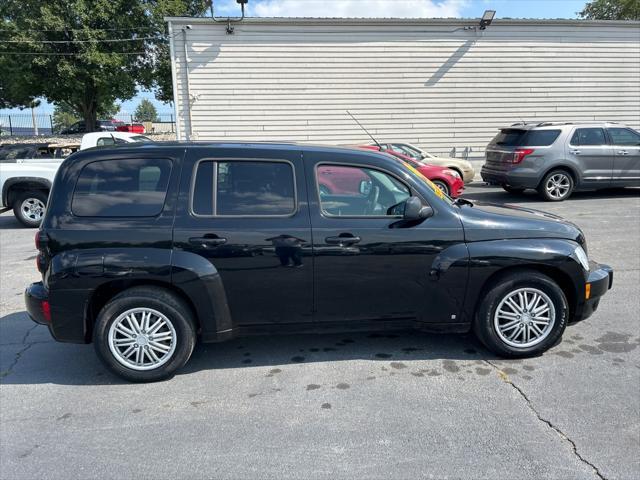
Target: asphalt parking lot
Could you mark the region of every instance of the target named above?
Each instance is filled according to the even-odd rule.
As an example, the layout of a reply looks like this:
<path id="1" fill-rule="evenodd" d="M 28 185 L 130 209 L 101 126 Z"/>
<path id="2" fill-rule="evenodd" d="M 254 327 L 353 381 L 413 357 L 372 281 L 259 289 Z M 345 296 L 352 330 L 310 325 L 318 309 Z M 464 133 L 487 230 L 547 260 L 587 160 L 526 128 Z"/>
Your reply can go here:
<path id="1" fill-rule="evenodd" d="M 35 267 L 34 230 L 21 229 L 11 213 L 0 215 L 0 471 L 1 479 L 72 478 L 494 478 L 631 479 L 640 477 L 640 189 L 577 194 L 561 204 L 542 203 L 534 194 L 510 195 L 499 189 L 480 185 L 467 188 L 467 198 L 528 206 L 559 214 L 579 225 L 586 232 L 590 257 L 615 268 L 614 285 L 593 317 L 566 330 L 562 342 L 541 357 L 518 361 L 500 360 L 486 350 L 470 335 L 443 335 L 411 333 L 265 337 L 238 339 L 222 344 L 199 345 L 187 367 L 170 381 L 143 385 L 127 384 L 110 375 L 98 362 L 92 346 L 54 343 L 45 327 L 35 325 L 25 315 L 22 294 L 25 285 L 39 278 Z"/>

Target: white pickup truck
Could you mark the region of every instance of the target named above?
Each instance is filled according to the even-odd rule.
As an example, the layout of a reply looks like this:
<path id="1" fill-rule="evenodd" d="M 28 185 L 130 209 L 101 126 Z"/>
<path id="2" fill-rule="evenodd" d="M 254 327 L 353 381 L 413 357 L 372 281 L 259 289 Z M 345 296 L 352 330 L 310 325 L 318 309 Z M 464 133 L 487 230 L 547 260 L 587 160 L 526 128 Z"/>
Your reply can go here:
<path id="1" fill-rule="evenodd" d="M 50 190 L 59 167 L 65 159 L 61 158 L 44 158 L 37 155 L 33 158 L 2 159 L 2 150 L 0 150 L 0 213 L 12 209 L 17 219 L 25 226 L 34 228 L 39 226 L 44 215 Z M 152 141 L 142 135 L 123 132 L 95 132 L 83 135 L 79 149 L 82 150 L 97 146 L 122 144 L 126 143 Z M 78 149 L 77 144 L 74 151 Z"/>

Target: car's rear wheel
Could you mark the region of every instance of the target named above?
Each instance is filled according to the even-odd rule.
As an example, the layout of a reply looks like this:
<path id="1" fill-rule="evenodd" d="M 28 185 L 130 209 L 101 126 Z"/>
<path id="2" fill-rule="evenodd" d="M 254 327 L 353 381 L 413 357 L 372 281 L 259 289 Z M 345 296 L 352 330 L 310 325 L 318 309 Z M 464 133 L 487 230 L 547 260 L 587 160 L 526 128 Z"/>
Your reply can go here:
<path id="1" fill-rule="evenodd" d="M 535 271 L 522 271 L 498 278 L 497 282 L 484 296 L 474 322 L 474 330 L 479 339 L 492 351 L 504 357 L 528 357 L 544 352 L 556 343 L 566 328 L 569 311 L 568 303 L 565 294 L 556 282 L 547 276 Z"/>
<path id="2" fill-rule="evenodd" d="M 45 192 L 36 190 L 22 192 L 16 197 L 13 205 L 14 215 L 24 226 L 31 228 L 39 227 L 45 214 L 47 201 L 48 198 Z"/>
<path id="3" fill-rule="evenodd" d="M 433 180 L 432 183 L 433 183 L 442 191 L 447 195 L 450 195 L 450 190 L 448 186 L 444 181 L 440 180 Z"/>
<path id="4" fill-rule="evenodd" d="M 194 347 L 196 338 L 193 316 L 189 308 L 181 299 L 164 289 L 149 287 L 134 287 L 117 295 L 102 308 L 98 316 L 94 330 L 94 346 L 100 359 L 115 374 L 127 380 L 137 382 L 146 382 L 162 380 L 170 377 L 189 360 Z"/>
<path id="5" fill-rule="evenodd" d="M 519 194 L 524 192 L 525 188 L 519 187 L 513 187 L 509 185 L 505 184 L 503 184 L 502 187 L 506 192 L 515 194 Z"/>
<path id="6" fill-rule="evenodd" d="M 571 174 L 564 170 L 553 170 L 544 177 L 538 189 L 539 194 L 547 201 L 562 201 L 570 196 L 574 188 L 574 181 Z"/>

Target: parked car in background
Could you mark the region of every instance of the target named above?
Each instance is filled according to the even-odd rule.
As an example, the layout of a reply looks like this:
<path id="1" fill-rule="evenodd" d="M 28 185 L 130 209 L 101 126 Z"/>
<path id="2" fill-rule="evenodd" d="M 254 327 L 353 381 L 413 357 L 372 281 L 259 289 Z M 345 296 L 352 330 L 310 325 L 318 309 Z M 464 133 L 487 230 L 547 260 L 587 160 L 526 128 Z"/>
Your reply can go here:
<path id="1" fill-rule="evenodd" d="M 98 146 L 116 145 L 139 142 L 152 142 L 151 139 L 143 135 L 132 133 L 117 131 L 113 132 L 98 132 L 88 133 L 83 136 L 80 147 L 81 150 Z"/>
<path id="2" fill-rule="evenodd" d="M 142 134 L 146 133 L 146 128 L 141 124 L 121 124 L 116 127 L 116 131 L 123 132 L 127 132 L 131 133 Z"/>
<path id="3" fill-rule="evenodd" d="M 116 131 L 117 127 L 124 123 L 116 120 L 97 120 L 96 123 L 96 127 L 95 131 Z M 88 133 L 86 126 L 85 121 L 78 121 L 66 128 L 61 131 L 60 134 L 71 134 Z"/>
<path id="4" fill-rule="evenodd" d="M 501 129 L 486 148 L 485 163 L 481 170 L 482 179 L 491 184 L 501 185 L 506 191 L 514 193 L 535 188 L 546 201 L 562 201 L 569 197 L 574 190 L 592 190 L 616 187 L 629 187 L 640 186 L 640 133 L 621 124 L 607 122 L 555 123 L 544 122 L 535 124 L 517 123 Z"/>
<path id="5" fill-rule="evenodd" d="M 502 357 L 526 357 L 540 354 L 559 342 L 568 323 L 582 320 L 594 313 L 613 281 L 612 268 L 589 261 L 583 232 L 576 226 L 544 212 L 450 199 L 404 162 L 371 150 L 286 144 L 191 144 L 166 142 L 83 150 L 67 159 L 58 174 L 42 227 L 36 236 L 37 264 L 43 280 L 29 285 L 24 295 L 28 314 L 35 322 L 46 325 L 57 341 L 94 344 L 97 355 L 111 372 L 130 381 L 155 381 L 170 377 L 190 359 L 196 341 L 217 342 L 244 335 L 275 333 L 413 329 L 462 332 L 473 331 L 486 346 Z M 351 180 L 361 178 L 357 192 L 347 185 L 342 193 L 321 194 L 321 172 L 328 167 Z"/>
<path id="6" fill-rule="evenodd" d="M 444 167 L 429 164 L 422 161 L 418 161 L 407 155 L 396 151 L 375 145 L 358 146 L 358 148 L 381 151 L 406 163 L 416 170 L 422 175 L 436 185 L 439 189 L 452 198 L 456 198 L 461 194 L 464 189 L 464 183 L 458 172 Z"/>
<path id="7" fill-rule="evenodd" d="M 386 148 L 395 152 L 409 156 L 415 160 L 422 161 L 429 164 L 445 167 L 458 172 L 465 184 L 472 182 L 475 176 L 475 169 L 469 160 L 447 157 L 440 157 L 432 154 L 412 144 L 408 143 L 393 142 L 391 143 L 381 144 Z"/>

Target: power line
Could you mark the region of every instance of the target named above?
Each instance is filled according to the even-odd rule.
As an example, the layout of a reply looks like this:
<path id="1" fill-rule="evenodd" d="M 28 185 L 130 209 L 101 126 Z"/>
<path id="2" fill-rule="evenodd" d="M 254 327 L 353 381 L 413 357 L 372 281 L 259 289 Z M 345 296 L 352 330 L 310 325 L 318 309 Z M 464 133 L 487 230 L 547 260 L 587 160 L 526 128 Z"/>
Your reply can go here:
<path id="1" fill-rule="evenodd" d="M 57 29 L 18 29 L 14 30 L 8 29 L 0 29 L 0 32 L 14 32 L 18 31 L 23 32 L 67 32 L 71 31 L 75 32 L 94 31 L 140 31 L 157 30 L 153 27 L 141 27 L 139 28 L 99 28 L 77 29 L 73 28 Z"/>
<path id="2" fill-rule="evenodd" d="M 51 56 L 67 56 L 86 55 L 89 53 L 93 54 L 120 55 L 144 55 L 148 53 L 144 51 L 140 52 L 75 52 L 71 53 L 63 52 L 6 52 L 0 51 L 0 55 L 28 55 Z"/>
<path id="3" fill-rule="evenodd" d="M 99 39 L 77 40 L 35 40 L 31 39 L 25 40 L 0 40 L 0 44 L 5 43 L 29 43 L 52 44 L 80 43 L 107 43 L 118 42 L 141 41 L 147 40 L 160 39 L 164 38 L 164 36 L 150 36 L 146 37 L 142 37 L 133 39 L 126 39 L 122 38 L 118 39 Z"/>

